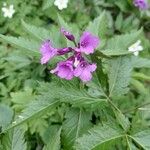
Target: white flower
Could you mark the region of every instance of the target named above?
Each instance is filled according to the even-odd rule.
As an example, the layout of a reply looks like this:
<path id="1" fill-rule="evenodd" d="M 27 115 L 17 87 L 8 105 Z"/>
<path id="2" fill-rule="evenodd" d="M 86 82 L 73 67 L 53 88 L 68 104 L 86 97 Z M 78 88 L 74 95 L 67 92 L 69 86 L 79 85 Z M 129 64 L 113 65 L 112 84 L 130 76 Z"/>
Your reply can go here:
<path id="1" fill-rule="evenodd" d="M 130 52 L 134 52 L 132 53 L 136 56 L 138 56 L 140 50 L 141 52 L 143 49 L 143 47 L 141 45 L 141 41 L 139 39 L 138 41 L 129 47 L 128 50 Z"/>
<path id="2" fill-rule="evenodd" d="M 68 0 L 55 0 L 54 5 L 58 7 L 58 9 L 63 10 L 61 9 L 67 8 Z"/>
<path id="3" fill-rule="evenodd" d="M 12 5 L 11 5 L 7 7 L 7 4 L 5 3 L 3 3 L 2 12 L 4 13 L 4 17 L 12 18 L 12 17 L 15 12 L 14 6 Z"/>

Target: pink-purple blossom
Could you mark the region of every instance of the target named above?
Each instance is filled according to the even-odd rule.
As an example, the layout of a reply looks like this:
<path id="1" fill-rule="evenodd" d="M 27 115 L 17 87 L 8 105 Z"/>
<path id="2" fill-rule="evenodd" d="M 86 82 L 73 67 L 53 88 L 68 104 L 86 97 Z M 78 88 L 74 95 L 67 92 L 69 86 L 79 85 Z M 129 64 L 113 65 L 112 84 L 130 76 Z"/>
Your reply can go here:
<path id="1" fill-rule="evenodd" d="M 134 0 L 133 3 L 137 8 L 138 6 L 138 8 L 143 10 L 148 8 L 149 7 L 148 4 L 147 0 Z"/>
<path id="2" fill-rule="evenodd" d="M 56 68 L 55 69 L 50 71 L 50 72 L 55 74 L 61 78 L 68 79 L 66 80 L 71 80 L 73 77 L 73 70 L 74 72 L 73 66 L 73 62 L 68 60 L 67 61 L 63 61 L 58 63 Z"/>
<path id="3" fill-rule="evenodd" d="M 41 60 L 41 64 L 45 64 L 46 63 L 55 56 L 57 55 L 57 49 L 54 48 L 54 46 L 53 48 L 51 43 L 50 40 L 46 40 L 42 45 L 40 49 L 40 51 L 42 55 Z"/>
<path id="4" fill-rule="evenodd" d="M 85 61 L 82 61 L 82 63 L 81 61 L 75 69 L 74 72 L 74 76 L 78 77 L 84 82 L 90 81 L 92 78 L 92 72 L 94 72 L 95 71 L 97 67 L 96 64 L 91 64 Z"/>
<path id="5" fill-rule="evenodd" d="M 77 52 L 86 53 L 84 54 L 89 54 L 94 53 L 94 49 L 98 47 L 96 46 L 98 46 L 100 42 L 99 38 L 93 35 L 89 32 L 84 32 L 80 39 L 79 46 L 79 47 L 75 49 Z"/>
<path id="6" fill-rule="evenodd" d="M 76 77 L 80 78 L 83 82 L 87 82 L 91 80 L 92 78 L 92 73 L 96 70 L 97 66 L 95 63 L 92 63 L 87 60 L 84 55 L 85 54 L 90 54 L 94 53 L 95 48 L 97 48 L 100 42 L 99 38 L 93 35 L 89 32 L 84 32 L 82 35 L 78 44 L 76 44 L 75 39 L 75 37 L 69 32 L 62 28 L 61 31 L 66 38 L 71 41 L 75 44 L 75 47 L 55 48 L 54 48 L 49 40 L 46 40 L 42 45 L 40 49 L 42 57 L 41 58 L 41 64 L 43 64 L 47 63 L 50 59 L 56 56 L 63 55 L 70 53 L 71 53 L 70 57 L 67 60 L 58 62 L 56 68 L 50 71 L 50 73 L 55 74 L 61 78 L 68 80 L 70 80 L 74 77 Z"/>

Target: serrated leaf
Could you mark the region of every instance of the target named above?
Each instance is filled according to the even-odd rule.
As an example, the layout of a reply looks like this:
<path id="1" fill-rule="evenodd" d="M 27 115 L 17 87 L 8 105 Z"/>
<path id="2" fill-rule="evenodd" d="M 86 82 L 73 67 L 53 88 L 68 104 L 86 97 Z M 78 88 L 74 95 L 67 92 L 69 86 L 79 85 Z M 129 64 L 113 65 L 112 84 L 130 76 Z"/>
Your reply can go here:
<path id="1" fill-rule="evenodd" d="M 131 139 L 130 140 L 128 136 L 126 136 L 127 145 L 129 150 L 138 150 L 138 149 L 134 144 Z"/>
<path id="2" fill-rule="evenodd" d="M 90 22 L 86 29 L 86 31 L 88 31 L 92 33 L 93 33 L 93 34 L 98 36 L 100 34 L 101 39 L 103 37 L 104 37 L 107 32 L 108 24 L 106 12 L 105 11 L 103 12 L 102 13 L 99 17 L 95 18 L 93 22 Z"/>
<path id="3" fill-rule="evenodd" d="M 129 83 L 132 69 L 133 69 L 132 66 L 130 57 L 120 57 L 112 59 L 109 62 L 109 70 L 108 74 L 109 82 L 109 95 L 110 97 L 114 96 L 118 96 L 124 94 L 126 94 L 127 93 L 129 89 L 128 88 Z"/>
<path id="4" fill-rule="evenodd" d="M 26 104 L 33 99 L 34 99 L 34 97 L 33 90 L 29 88 L 25 88 L 25 90 L 23 91 L 13 92 L 10 94 L 12 98 L 11 101 L 18 104 Z"/>
<path id="5" fill-rule="evenodd" d="M 123 21 L 123 17 L 122 13 L 119 13 L 119 14 L 116 19 L 115 24 L 115 28 L 118 30 L 120 30 L 122 26 Z"/>
<path id="6" fill-rule="evenodd" d="M 150 130 L 144 130 L 146 131 L 142 131 L 131 136 L 132 139 L 141 147 L 145 150 L 149 150 L 150 148 L 150 141 L 149 143 L 150 139 Z"/>
<path id="7" fill-rule="evenodd" d="M 22 20 L 22 24 L 27 31 L 32 35 L 36 37 L 38 39 L 43 41 L 49 39 L 51 39 L 52 36 L 50 31 L 40 27 L 38 27 L 31 25 L 28 24 Z"/>
<path id="8" fill-rule="evenodd" d="M 132 59 L 132 63 L 133 67 L 137 68 L 141 68 L 145 67 L 146 68 L 150 68 L 150 60 L 146 58 L 142 58 L 133 56 Z"/>
<path id="9" fill-rule="evenodd" d="M 16 128 L 12 131 L 10 131 L 3 136 L 2 139 L 2 146 L 3 150 L 27 150 L 27 145 L 24 138 L 24 133 L 25 133 L 23 129 L 19 128 Z"/>
<path id="10" fill-rule="evenodd" d="M 48 123 L 46 119 L 46 116 L 45 115 L 39 118 L 36 117 L 36 119 L 30 120 L 28 124 L 29 128 L 31 134 L 37 133 L 41 136 L 42 136 L 45 130 L 45 128 L 49 127 L 48 126 Z"/>
<path id="11" fill-rule="evenodd" d="M 62 128 L 62 127 L 54 125 L 52 126 L 50 126 L 49 129 L 48 133 L 46 133 L 50 135 L 48 137 L 49 139 L 47 143 L 44 147 L 43 150 L 60 150 L 61 145 L 60 144 L 60 136 Z"/>
<path id="12" fill-rule="evenodd" d="M 90 108 L 88 107 L 94 106 L 99 107 L 101 104 L 106 102 L 107 101 L 106 98 L 101 98 L 92 96 L 83 88 L 78 87 L 80 86 L 76 86 L 76 83 L 71 81 L 72 82 L 65 81 L 63 80 L 62 79 L 60 84 L 56 82 L 57 83 L 53 82 L 52 84 L 44 84 L 43 82 L 42 86 L 45 86 L 44 90 L 49 89 L 54 89 L 48 92 L 52 94 L 50 95 L 56 98 L 56 99 L 60 99 L 60 102 L 70 103 L 71 104 L 75 107 L 83 107 Z"/>
<path id="13" fill-rule="evenodd" d="M 119 124 L 120 122 L 120 124 L 125 131 L 129 131 L 128 130 L 130 126 L 130 123 L 127 117 L 123 114 L 122 113 L 121 111 L 118 111 L 114 109 L 114 111 L 116 118 L 118 122 Z"/>
<path id="14" fill-rule="evenodd" d="M 58 13 L 58 19 L 60 26 L 64 28 L 70 32 L 72 32 L 72 28 L 69 26 L 67 22 L 65 22 L 65 21 Z"/>
<path id="15" fill-rule="evenodd" d="M 11 123 L 13 116 L 13 111 L 9 106 L 1 104 L 0 107 L 0 127 L 2 127 L 2 128 L 7 126 Z"/>
<path id="16" fill-rule="evenodd" d="M 65 149 L 71 149 L 69 150 L 73 149 L 73 147 L 75 140 L 88 130 L 91 126 L 92 125 L 90 121 L 91 117 L 91 113 L 83 111 L 84 110 L 75 109 L 71 109 L 73 110 L 69 110 L 66 115 L 66 119 L 64 123 L 63 122 L 62 131 L 63 129 L 62 135 L 62 139 L 63 145 Z"/>
<path id="17" fill-rule="evenodd" d="M 40 49 L 40 44 L 37 42 L 33 40 L 26 39 L 21 37 L 18 38 L 10 36 L 5 36 L 0 34 L 0 38 L 1 38 L 7 42 L 11 44 L 13 44 L 17 46 L 18 47 L 20 47 L 24 49 L 30 51 L 28 52 L 32 52 L 33 55 L 39 56 L 40 54 L 39 47 Z"/>
<path id="18" fill-rule="evenodd" d="M 69 88 L 66 87 L 66 90 L 64 87 L 64 89 L 59 91 L 59 96 L 60 94 L 61 100 L 62 102 L 66 102 L 70 103 L 74 106 L 83 107 L 81 106 L 86 107 L 90 106 L 91 107 L 92 105 L 96 105 L 99 106 L 102 102 L 106 102 L 106 99 L 102 98 L 98 98 L 98 97 L 96 98 L 88 94 L 89 93 L 84 90 L 85 89 L 80 90 L 73 87 L 71 88 L 67 87 Z"/>
<path id="19" fill-rule="evenodd" d="M 122 35 L 118 35 L 108 40 L 104 51 L 101 52 L 105 54 L 105 50 L 106 51 L 106 54 L 110 55 L 122 55 L 129 54 L 128 50 L 128 46 L 129 47 L 133 44 L 138 40 L 140 39 L 140 35 L 142 34 L 142 29 L 141 29 L 138 31 L 129 33 Z M 114 54 L 113 53 L 114 51 Z"/>
<path id="20" fill-rule="evenodd" d="M 19 125 L 27 122 L 32 119 L 35 119 L 38 115 L 38 118 L 41 114 L 42 115 L 48 111 L 53 111 L 56 106 L 58 105 L 59 101 L 54 99 L 51 95 L 47 93 L 46 95 L 38 96 L 37 100 L 33 101 L 30 103 L 28 105 L 23 111 L 16 119 L 16 120 L 13 121 L 12 124 L 5 129 L 4 130 L 3 132 L 5 132 Z"/>
<path id="21" fill-rule="evenodd" d="M 124 134 L 120 128 L 111 124 L 104 124 L 103 126 L 99 125 L 95 126 L 93 129 L 89 130 L 88 134 L 84 134 L 82 137 L 78 138 L 75 145 L 75 149 L 80 150 L 100 150 L 101 146 L 102 145 L 110 141 L 118 139 L 123 137 L 124 135 Z"/>
<path id="22" fill-rule="evenodd" d="M 42 9 L 44 10 L 52 6 L 54 2 L 54 0 L 44 0 L 43 3 Z"/>

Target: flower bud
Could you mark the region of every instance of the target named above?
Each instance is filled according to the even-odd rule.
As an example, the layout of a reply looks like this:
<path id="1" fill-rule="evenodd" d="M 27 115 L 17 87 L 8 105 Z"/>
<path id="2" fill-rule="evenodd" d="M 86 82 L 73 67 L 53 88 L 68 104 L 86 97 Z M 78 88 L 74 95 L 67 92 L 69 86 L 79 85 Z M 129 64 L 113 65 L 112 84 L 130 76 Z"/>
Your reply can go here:
<path id="1" fill-rule="evenodd" d="M 61 28 L 61 33 L 63 33 L 63 34 L 67 39 L 71 41 L 75 41 L 75 37 L 69 32 L 67 31 L 63 28 Z"/>

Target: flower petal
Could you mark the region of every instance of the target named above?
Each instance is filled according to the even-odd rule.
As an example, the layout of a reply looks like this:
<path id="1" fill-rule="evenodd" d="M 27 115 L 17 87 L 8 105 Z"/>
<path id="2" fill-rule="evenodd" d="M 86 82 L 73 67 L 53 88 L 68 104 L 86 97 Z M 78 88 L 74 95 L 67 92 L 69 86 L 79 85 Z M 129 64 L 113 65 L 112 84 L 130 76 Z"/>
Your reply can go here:
<path id="1" fill-rule="evenodd" d="M 46 63 L 52 58 L 56 55 L 57 55 L 57 49 L 53 48 L 51 42 L 48 40 L 46 40 L 42 45 L 40 49 L 41 54 L 42 54 L 41 60 L 41 64 L 45 64 Z"/>
<path id="2" fill-rule="evenodd" d="M 89 54 L 93 53 L 95 48 L 99 45 L 100 41 L 99 38 L 93 35 L 89 32 L 84 32 L 80 39 L 80 44 L 79 48 L 74 49 L 78 52 L 84 52 L 85 54 Z"/>

